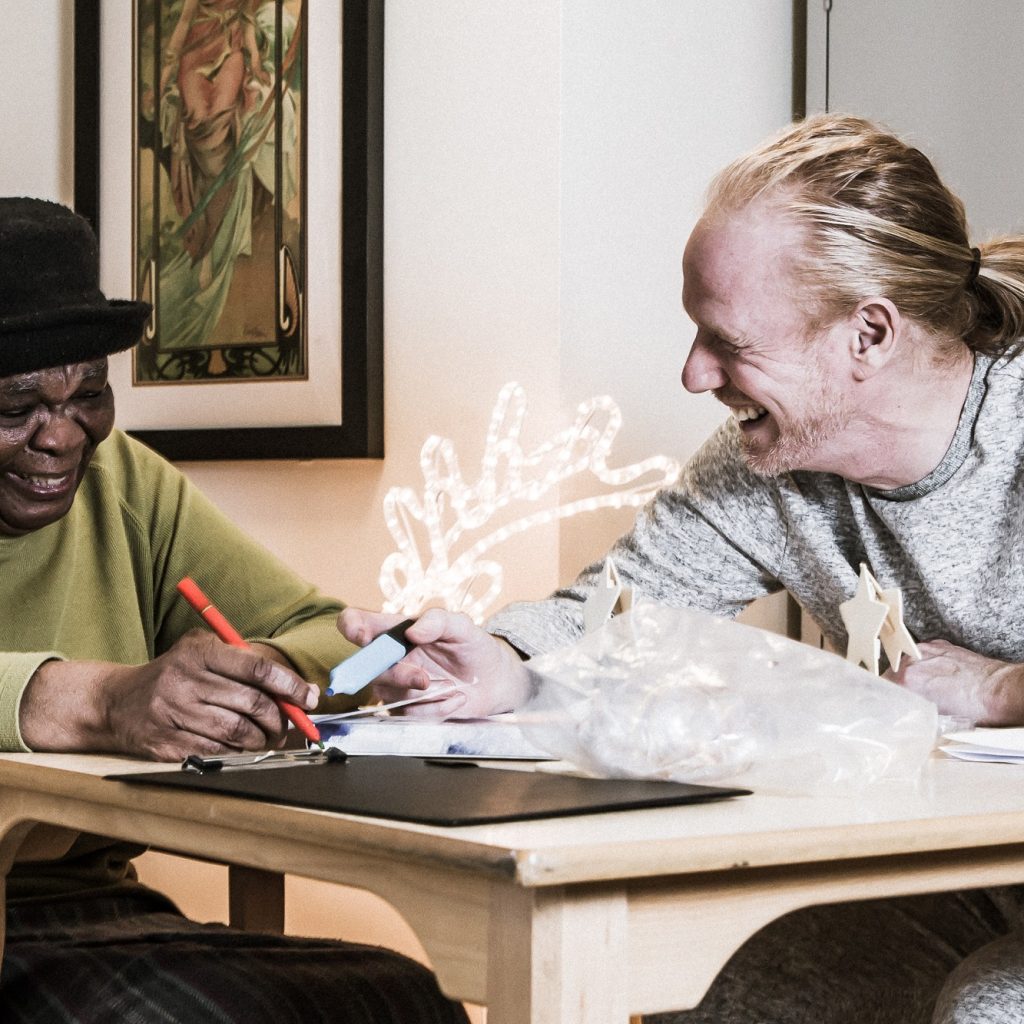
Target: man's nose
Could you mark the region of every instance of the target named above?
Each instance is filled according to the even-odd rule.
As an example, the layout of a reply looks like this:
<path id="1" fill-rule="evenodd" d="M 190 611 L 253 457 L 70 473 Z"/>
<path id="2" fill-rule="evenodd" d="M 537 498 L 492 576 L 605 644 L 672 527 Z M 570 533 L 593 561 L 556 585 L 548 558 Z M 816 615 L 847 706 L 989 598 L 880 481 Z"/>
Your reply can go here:
<path id="1" fill-rule="evenodd" d="M 46 411 L 32 436 L 32 444 L 37 450 L 58 453 L 70 451 L 82 445 L 86 437 L 84 429 L 73 416 L 61 408 Z"/>
<path id="2" fill-rule="evenodd" d="M 727 377 L 718 360 L 698 334 L 694 340 L 682 371 L 681 378 L 683 386 L 688 392 L 696 394 L 719 389 L 727 383 Z"/>

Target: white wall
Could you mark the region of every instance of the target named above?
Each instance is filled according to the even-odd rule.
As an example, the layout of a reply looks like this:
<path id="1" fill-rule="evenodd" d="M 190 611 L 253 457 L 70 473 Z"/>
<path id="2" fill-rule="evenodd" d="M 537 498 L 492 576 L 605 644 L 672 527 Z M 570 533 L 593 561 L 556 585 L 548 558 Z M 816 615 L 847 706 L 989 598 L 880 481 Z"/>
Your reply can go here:
<path id="1" fill-rule="evenodd" d="M 829 23 L 829 108 L 877 119 L 916 145 L 932 159 L 943 178 L 965 202 L 973 242 L 981 242 L 993 236 L 1019 232 L 1024 226 L 1024 135 L 1019 128 L 1024 120 L 1024 6 L 1016 0 L 990 0 L 965 6 L 961 0 L 844 0 L 833 5 Z M 824 110 L 826 18 L 819 4 L 811 4 L 808 21 L 808 54 L 815 56 L 808 75 L 808 109 Z"/>
<path id="2" fill-rule="evenodd" d="M 789 119 L 791 0 L 643 0 L 386 0 L 385 113 L 385 461 L 191 464 L 183 467 L 222 508 L 313 581 L 356 604 L 379 605 L 376 572 L 391 547 L 379 510 L 388 486 L 418 483 L 417 452 L 432 432 L 454 438 L 466 471 L 478 460 L 491 407 L 502 383 L 519 379 L 530 401 L 527 441 L 541 439 L 568 420 L 579 401 L 610 392 L 626 413 L 615 465 L 661 451 L 685 458 L 721 417 L 712 400 L 686 397 L 677 381 L 691 332 L 680 307 L 679 259 L 708 177 L 723 162 Z M 0 168 L 0 190 L 70 200 L 67 60 L 71 0 L 41 0 L 24 8 L 0 37 L 0 116 L 8 143 Z M 526 536 L 495 553 L 506 564 L 506 598 L 541 596 L 599 553 L 629 518 L 603 513 Z"/>
<path id="3" fill-rule="evenodd" d="M 790 118 L 790 0 L 746 0 L 726 5 L 694 0 L 518 0 L 514 2 L 387 0 L 385 74 L 385 463 L 195 464 L 185 468 L 222 507 L 324 588 L 356 604 L 378 605 L 377 571 L 392 546 L 378 510 L 389 486 L 421 484 L 417 458 L 423 439 L 431 432 L 455 439 L 466 474 L 478 463 L 489 415 L 501 384 L 514 379 L 524 384 L 531 405 L 525 443 L 538 442 L 570 420 L 580 400 L 611 393 L 625 413 L 614 462 L 621 465 L 660 451 L 685 459 L 722 417 L 713 398 L 686 396 L 678 380 L 691 332 L 680 305 L 680 258 L 706 183 L 718 167 Z M 505 599 L 541 597 L 601 554 L 632 519 L 628 510 L 592 514 L 509 541 L 495 553 L 505 566 Z M 748 619 L 783 629 L 783 605 L 765 601 Z M 564 487 L 563 499 L 584 493 L 582 482 Z M 303 494 L 301 517 L 294 513 L 294 495 Z"/>
<path id="4" fill-rule="evenodd" d="M 8 8 L 10 28 L 0 34 L 0 121 L 5 129 L 0 171 L 0 194 L 34 196 L 69 202 L 73 190 L 71 151 L 73 107 L 72 36 L 66 27 L 71 23 L 73 0 L 38 0 L 16 14 Z"/>
<path id="5" fill-rule="evenodd" d="M 566 417 L 582 397 L 609 392 L 623 408 L 624 424 L 617 450 L 620 463 L 632 462 L 658 450 L 685 460 L 722 418 L 721 406 L 709 396 L 693 397 L 683 391 L 679 377 L 693 332 L 681 309 L 681 264 L 682 248 L 700 211 L 703 190 L 717 169 L 790 119 L 791 5 L 788 0 L 735 0 L 725 4 L 700 0 L 563 0 L 561 83 L 561 405 Z M 632 519 L 625 510 L 569 524 L 561 536 L 562 576 L 566 578 L 601 553 Z"/>
<path id="6" fill-rule="evenodd" d="M 659 450 L 685 458 L 721 417 L 712 399 L 685 396 L 677 380 L 689 340 L 689 326 L 680 309 L 679 258 L 709 175 L 726 160 L 789 118 L 790 0 L 744 0 L 726 5 L 693 0 L 521 0 L 501 4 L 479 0 L 387 0 L 385 75 L 385 461 L 208 463 L 183 467 L 229 514 L 324 589 L 357 604 L 379 606 L 378 569 L 392 545 L 379 511 L 385 491 L 396 484 L 419 486 L 418 451 L 431 432 L 454 438 L 467 476 L 475 470 L 496 392 L 508 379 L 523 382 L 530 405 L 525 442 L 536 442 L 568 421 L 578 403 L 594 394 L 611 393 L 626 416 L 613 461 L 623 464 Z M 70 0 L 45 0 L 25 12 L 3 37 L 0 112 L 19 151 L 0 162 L 0 188 L 70 200 Z M 509 541 L 496 553 L 506 569 L 505 598 L 541 596 L 600 553 L 629 522 L 630 511 L 597 513 Z M 32 104 L 19 86 L 33 69 Z M 127 293 L 128 282 L 105 283 L 109 293 Z"/>

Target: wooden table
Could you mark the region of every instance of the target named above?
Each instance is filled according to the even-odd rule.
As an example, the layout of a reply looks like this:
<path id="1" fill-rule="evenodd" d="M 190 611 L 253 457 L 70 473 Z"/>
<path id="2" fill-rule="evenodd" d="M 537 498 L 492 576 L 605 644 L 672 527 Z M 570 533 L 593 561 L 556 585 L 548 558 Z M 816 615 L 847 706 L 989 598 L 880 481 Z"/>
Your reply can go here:
<path id="1" fill-rule="evenodd" d="M 489 1006 L 489 1024 L 623 1024 L 633 1014 L 695 1005 L 730 954 L 759 927 L 790 910 L 810 904 L 1024 881 L 1024 767 L 934 759 L 918 784 L 891 784 L 859 797 L 788 797 L 756 795 L 724 803 L 451 829 L 332 814 L 184 791 L 141 789 L 99 778 L 108 772 L 167 768 L 115 759 L 72 755 L 0 754 L 0 880 L 23 843 L 39 845 L 35 822 L 86 830 L 234 865 L 233 919 L 244 926 L 281 923 L 273 882 L 286 872 L 370 889 L 395 906 L 419 936 L 447 994 Z M 245 888 L 256 882 L 260 899 L 248 903 Z"/>

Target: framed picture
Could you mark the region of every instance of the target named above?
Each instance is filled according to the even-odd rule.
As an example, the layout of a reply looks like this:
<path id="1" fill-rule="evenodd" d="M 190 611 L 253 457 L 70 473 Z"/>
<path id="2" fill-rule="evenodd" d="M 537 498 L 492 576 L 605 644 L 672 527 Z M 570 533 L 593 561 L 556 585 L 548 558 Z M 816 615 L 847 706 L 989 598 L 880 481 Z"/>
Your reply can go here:
<path id="1" fill-rule="evenodd" d="M 382 457 L 382 122 L 383 0 L 75 0 L 74 186 L 76 208 L 94 224 L 100 240 L 102 286 L 108 296 L 142 298 L 154 306 L 142 340 L 132 353 L 110 358 L 120 426 L 173 460 Z"/>

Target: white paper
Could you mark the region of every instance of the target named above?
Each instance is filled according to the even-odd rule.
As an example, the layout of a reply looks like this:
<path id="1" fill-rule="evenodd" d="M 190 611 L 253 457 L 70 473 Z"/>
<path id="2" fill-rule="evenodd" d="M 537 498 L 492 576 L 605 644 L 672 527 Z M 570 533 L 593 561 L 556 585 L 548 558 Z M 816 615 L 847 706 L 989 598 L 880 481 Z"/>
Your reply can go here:
<path id="1" fill-rule="evenodd" d="M 945 742 L 940 748 L 949 755 L 962 760 L 987 761 L 1006 763 L 1024 763 L 1024 728 L 990 728 L 983 727 L 950 733 L 944 737 Z"/>
<path id="2" fill-rule="evenodd" d="M 550 757 L 528 742 L 515 724 L 504 716 L 495 716 L 489 719 L 440 720 L 393 717 L 329 722 L 321 725 L 322 738 L 328 747 L 337 747 L 351 755 L 392 755 L 418 757 L 459 757 L 484 760 L 544 760 Z"/>

